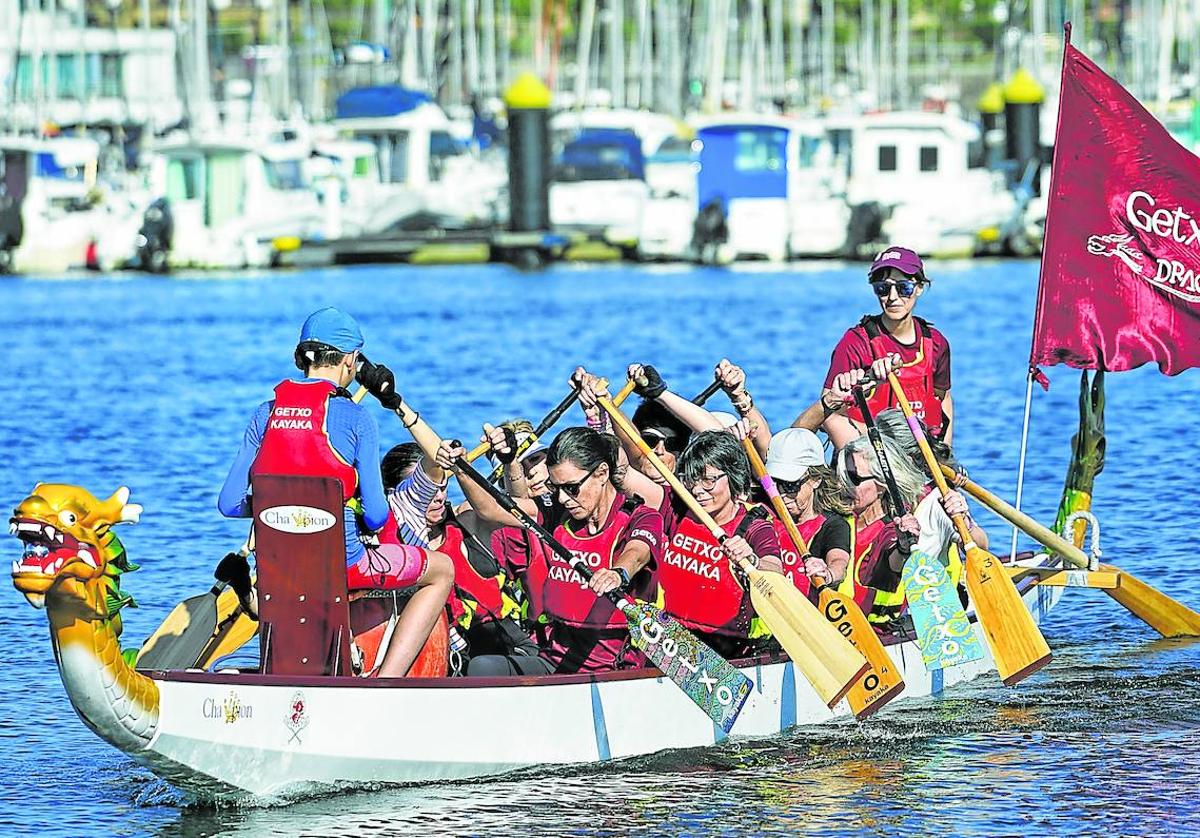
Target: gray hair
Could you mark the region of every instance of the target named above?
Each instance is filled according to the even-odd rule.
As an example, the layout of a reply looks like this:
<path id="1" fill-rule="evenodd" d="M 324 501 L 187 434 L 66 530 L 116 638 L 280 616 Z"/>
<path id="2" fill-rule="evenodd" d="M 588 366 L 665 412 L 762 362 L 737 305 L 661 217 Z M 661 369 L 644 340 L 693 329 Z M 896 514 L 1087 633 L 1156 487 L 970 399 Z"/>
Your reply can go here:
<path id="1" fill-rule="evenodd" d="M 906 451 L 894 439 L 882 435 L 881 443 L 902 499 L 909 508 L 914 508 L 927 482 L 926 476 L 916 468 Z M 837 459 L 837 473 L 839 479 L 849 492 L 853 492 L 854 486 L 847 473 L 846 464 L 847 458 L 859 452 L 866 453 L 872 475 L 881 483 L 886 484 L 883 473 L 870 440 L 865 436 L 860 436 L 843 447 Z"/>
<path id="2" fill-rule="evenodd" d="M 902 411 L 898 408 L 889 408 L 878 413 L 874 418 L 883 439 L 896 442 L 916 468 L 923 471 L 926 467 L 924 457 L 913 433 Z M 957 468 L 957 462 L 949 445 L 934 437 L 922 423 L 926 438 L 938 462 L 953 468 Z"/>

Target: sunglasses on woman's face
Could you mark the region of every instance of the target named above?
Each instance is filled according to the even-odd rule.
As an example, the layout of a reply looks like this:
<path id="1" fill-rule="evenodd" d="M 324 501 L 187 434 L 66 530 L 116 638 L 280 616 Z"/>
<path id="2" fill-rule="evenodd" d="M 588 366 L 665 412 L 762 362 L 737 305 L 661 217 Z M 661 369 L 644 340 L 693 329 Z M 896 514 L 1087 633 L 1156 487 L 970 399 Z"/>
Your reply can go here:
<path id="1" fill-rule="evenodd" d="M 775 484 L 777 488 L 782 495 L 792 495 L 798 493 L 800 489 L 808 479 L 807 475 L 796 481 L 790 481 L 776 480 Z"/>
<path id="2" fill-rule="evenodd" d="M 919 283 L 913 279 L 906 279 L 897 281 L 873 281 L 870 283 L 873 290 L 876 295 L 881 298 L 885 298 L 889 297 L 892 289 L 895 289 L 899 297 L 905 298 L 910 297 L 914 294 Z"/>
<path id="3" fill-rule="evenodd" d="M 874 479 L 873 475 L 869 473 L 864 475 L 858 472 L 857 467 L 856 458 L 852 456 L 847 456 L 845 462 L 845 471 L 847 478 L 853 486 L 857 486 Z"/>
<path id="4" fill-rule="evenodd" d="M 548 486 L 553 493 L 562 492 L 572 498 L 578 498 L 583 486 L 595 473 L 599 469 L 599 464 L 578 480 L 573 482 L 559 483 L 549 479 L 546 481 Z"/>

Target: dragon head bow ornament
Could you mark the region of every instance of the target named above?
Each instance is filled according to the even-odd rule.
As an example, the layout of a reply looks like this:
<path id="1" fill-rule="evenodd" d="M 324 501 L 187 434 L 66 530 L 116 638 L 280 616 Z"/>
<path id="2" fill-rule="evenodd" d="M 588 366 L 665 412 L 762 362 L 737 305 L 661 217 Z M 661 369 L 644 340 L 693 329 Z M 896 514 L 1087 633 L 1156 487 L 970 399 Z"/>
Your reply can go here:
<path id="1" fill-rule="evenodd" d="M 115 524 L 137 522 L 141 512 L 140 505 L 128 503 L 129 489 L 122 487 L 103 502 L 86 490 L 72 485 L 38 483 L 30 495 L 17 506 L 10 520 L 10 533 L 20 539 L 24 547 L 21 559 L 12 563 L 13 585 L 36 607 L 44 607 L 48 596 L 62 596 L 93 607 L 96 617 L 111 618 L 123 606 L 132 602 L 131 598 L 120 590 L 120 574 L 137 568 L 129 562 L 123 547 L 110 528 Z"/>

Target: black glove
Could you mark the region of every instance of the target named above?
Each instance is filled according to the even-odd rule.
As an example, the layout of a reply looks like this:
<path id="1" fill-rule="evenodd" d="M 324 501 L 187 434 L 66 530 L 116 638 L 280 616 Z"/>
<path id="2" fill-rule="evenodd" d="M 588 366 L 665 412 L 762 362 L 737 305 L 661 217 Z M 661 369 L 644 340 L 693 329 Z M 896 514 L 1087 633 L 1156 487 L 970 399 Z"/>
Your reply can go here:
<path id="1" fill-rule="evenodd" d="M 646 383 L 635 382 L 634 392 L 645 399 L 656 399 L 668 389 L 658 372 L 653 366 L 643 365 L 643 377 Z"/>
<path id="2" fill-rule="evenodd" d="M 381 405 L 388 410 L 398 410 L 402 404 L 402 399 L 396 389 L 396 384 L 394 375 L 390 369 L 384 365 L 378 365 L 364 359 L 356 375 L 356 380 L 378 399 Z"/>
<path id="3" fill-rule="evenodd" d="M 517 456 L 517 450 L 518 445 L 515 433 L 510 427 L 502 427 L 506 445 L 508 449 L 505 453 L 498 450 L 494 451 L 497 461 L 504 465 L 510 464 Z"/>
<path id="4" fill-rule="evenodd" d="M 246 557 L 240 553 L 230 552 L 219 563 L 214 572 L 214 576 L 217 580 L 228 584 L 241 600 L 248 599 L 252 589 L 249 565 Z"/>

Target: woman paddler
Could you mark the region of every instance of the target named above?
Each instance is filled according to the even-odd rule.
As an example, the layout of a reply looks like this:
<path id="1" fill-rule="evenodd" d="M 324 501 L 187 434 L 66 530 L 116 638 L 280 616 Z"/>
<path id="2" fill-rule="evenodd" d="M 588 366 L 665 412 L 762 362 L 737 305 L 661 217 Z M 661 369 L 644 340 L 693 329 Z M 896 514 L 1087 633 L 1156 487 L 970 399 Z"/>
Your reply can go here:
<path id="1" fill-rule="evenodd" d="M 454 567 L 454 587 L 448 604 L 457 630 L 467 642 L 467 655 L 474 656 L 492 654 L 537 654 L 536 646 L 520 626 L 521 598 L 519 588 L 470 524 L 476 516 L 464 503 L 457 511 L 448 502 L 445 481 L 435 482 L 425 472 L 426 462 L 417 443 L 411 442 L 395 446 L 384 457 L 381 468 L 385 493 L 404 542 L 440 552 L 450 557 Z"/>
<path id="2" fill-rule="evenodd" d="M 767 509 L 749 502 L 752 486 L 750 464 L 736 436 L 728 430 L 708 430 L 693 435 L 677 462 L 675 473 L 687 490 L 728 536 L 720 543 L 671 490 L 632 468 L 626 474 L 624 486 L 663 512 L 668 540 L 660 572 L 665 609 L 725 657 L 745 657 L 769 642 L 770 634 L 754 613 L 745 579 L 737 572 L 735 558 L 741 558 L 764 569 L 781 572 L 780 545 Z M 608 393 L 597 378 L 586 376 L 580 398 L 585 406 Z"/>
<path id="3" fill-rule="evenodd" d="M 774 518 L 775 529 L 782 549 L 781 556 L 784 574 L 806 595 L 810 590 L 810 577 L 819 576 L 835 587 L 845 578 L 853 546 L 854 517 L 841 483 L 825 462 L 823 446 L 813 432 L 799 428 L 787 428 L 771 437 L 765 464 L 766 470 L 774 482 L 810 553 L 803 562 L 782 521 Z"/>
<path id="4" fill-rule="evenodd" d="M 642 666 L 645 658 L 630 645 L 626 617 L 602 594 L 618 588 L 641 600 L 650 601 L 657 599 L 657 572 L 664 540 L 662 516 L 636 497 L 626 495 L 613 483 L 618 469 L 616 440 L 591 428 L 577 427 L 564 430 L 554 440 L 546 454 L 553 505 L 547 509 L 530 499 L 516 499 L 522 510 L 545 526 L 563 546 L 585 561 L 593 576 L 586 584 L 581 575 L 552 550 L 544 549 L 545 562 L 532 565 L 528 573 L 542 575 L 541 588 L 545 641 L 539 656 L 485 656 L 471 659 L 467 675 L 529 675 L 601 671 Z M 470 480 L 459 479 L 460 485 L 478 515 L 497 524 L 514 526 L 520 523 Z M 451 470 L 464 448 L 445 441 L 437 454 L 439 463 Z"/>

